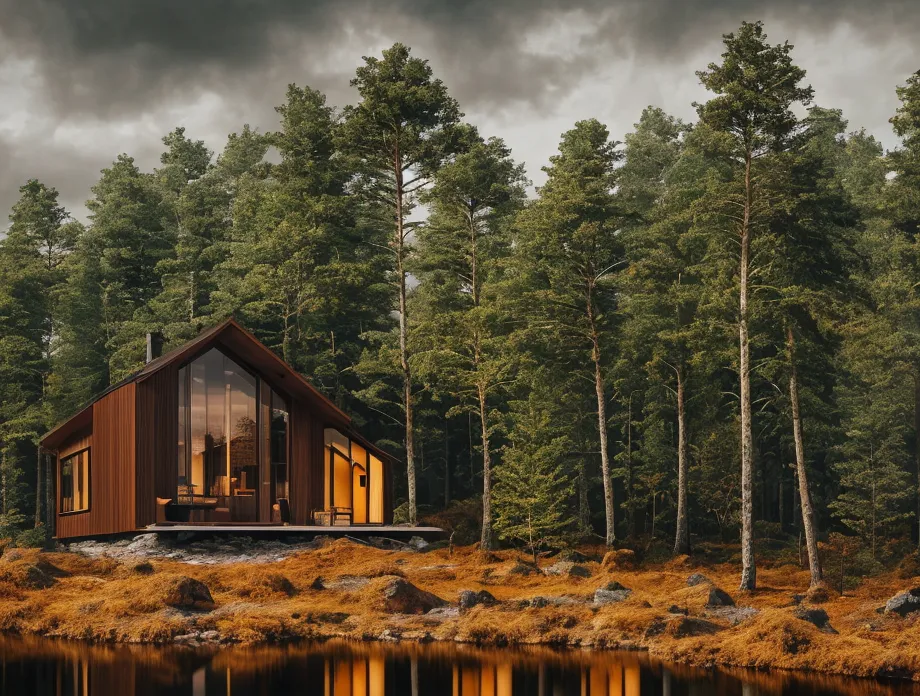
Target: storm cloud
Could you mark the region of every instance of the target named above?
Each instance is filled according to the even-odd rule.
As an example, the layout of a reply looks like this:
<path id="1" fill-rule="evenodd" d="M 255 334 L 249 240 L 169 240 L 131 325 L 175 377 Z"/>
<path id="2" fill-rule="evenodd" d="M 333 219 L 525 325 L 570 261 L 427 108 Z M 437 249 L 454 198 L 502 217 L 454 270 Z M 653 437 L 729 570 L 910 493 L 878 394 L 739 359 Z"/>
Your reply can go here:
<path id="1" fill-rule="evenodd" d="M 470 117 L 488 133 L 505 137 L 535 179 L 563 129 L 579 118 L 598 116 L 620 137 L 631 128 L 642 107 L 651 102 L 692 119 L 691 100 L 704 96 L 693 73 L 719 57 L 721 35 L 746 20 L 764 19 L 771 41 L 792 40 L 797 62 L 808 70 L 819 104 L 843 108 L 853 128 L 864 126 L 891 145 L 886 122 L 894 107 L 894 87 L 920 66 L 920 19 L 915 0 L 800 2 L 796 0 L 509 0 L 347 0 L 262 2 L 251 0 L 0 0 L 0 210 L 8 210 L 24 180 L 35 175 L 60 188 L 65 203 L 78 214 L 100 169 L 125 150 L 146 167 L 155 166 L 163 133 L 180 124 L 218 150 L 226 134 L 248 122 L 267 131 L 277 123 L 273 110 L 290 81 L 325 90 L 333 104 L 344 104 L 354 99 L 348 81 L 362 57 L 401 40 L 430 61 Z"/>

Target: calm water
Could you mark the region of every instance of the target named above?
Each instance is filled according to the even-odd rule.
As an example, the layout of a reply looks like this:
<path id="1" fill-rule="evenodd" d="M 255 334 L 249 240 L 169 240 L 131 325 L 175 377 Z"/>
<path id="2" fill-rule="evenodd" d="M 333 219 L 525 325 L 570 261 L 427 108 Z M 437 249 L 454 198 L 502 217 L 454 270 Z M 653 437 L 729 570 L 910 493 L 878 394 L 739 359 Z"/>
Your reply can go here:
<path id="1" fill-rule="evenodd" d="M 390 646 L 340 643 L 249 649 L 227 649 L 215 652 L 123 646 L 102 647 L 44 640 L 0 638 L 1 694 L 13 696 L 74 696 L 179 694 L 186 696 L 279 696 L 286 693 L 307 696 L 624 696 L 667 695 L 850 694 L 857 695 L 920 694 L 920 689 L 912 685 L 783 674 L 697 670 L 658 663 L 636 653 L 481 650 L 459 646 Z"/>

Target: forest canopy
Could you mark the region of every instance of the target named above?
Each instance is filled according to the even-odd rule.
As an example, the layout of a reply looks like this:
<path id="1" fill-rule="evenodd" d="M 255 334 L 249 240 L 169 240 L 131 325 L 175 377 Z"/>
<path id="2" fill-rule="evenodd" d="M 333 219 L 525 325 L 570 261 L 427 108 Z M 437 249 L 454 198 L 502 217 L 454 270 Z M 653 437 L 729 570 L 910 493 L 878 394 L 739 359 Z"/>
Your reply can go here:
<path id="1" fill-rule="evenodd" d="M 920 543 L 920 71 L 905 77 L 891 121 L 898 145 L 890 151 L 814 94 L 789 42 L 773 44 L 758 21 L 723 37 L 723 55 L 696 74 L 708 93 L 688 123 L 649 105 L 629 133 L 611 133 L 599 119 L 581 120 L 560 136 L 543 184 L 530 196 L 528 174 L 502 139 L 466 123 L 461 106 L 425 60 L 400 43 L 364 61 L 352 80 L 356 101 L 339 109 L 312 87 L 290 84 L 272 133 L 242 127 L 217 155 L 180 125 L 164 136 L 159 168 L 143 172 L 129 154 L 119 153 L 91 187 L 86 225 L 61 207 L 56 189 L 35 179 L 24 182 L 0 248 L 0 536 L 25 544 L 44 543 L 41 435 L 101 391 L 144 365 L 146 333 L 157 332 L 171 348 L 232 315 L 355 419 L 365 432 L 405 463 L 395 480 L 399 520 L 448 522 L 484 548 L 517 544 L 536 554 L 583 538 L 686 555 L 702 542 L 741 544 L 742 589 L 756 588 L 756 540 L 795 543 L 816 584 L 822 581 L 821 556 L 837 548 L 859 548 L 867 569 L 900 560 Z"/>

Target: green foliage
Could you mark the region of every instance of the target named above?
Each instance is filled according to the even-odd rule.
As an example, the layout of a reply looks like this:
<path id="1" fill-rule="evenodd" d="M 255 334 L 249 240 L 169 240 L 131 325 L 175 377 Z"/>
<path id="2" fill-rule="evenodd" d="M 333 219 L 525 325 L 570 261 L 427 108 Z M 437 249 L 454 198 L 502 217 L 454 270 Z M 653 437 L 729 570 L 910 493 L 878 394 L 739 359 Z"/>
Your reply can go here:
<path id="1" fill-rule="evenodd" d="M 574 529 L 574 520 L 570 507 L 570 498 L 573 491 L 572 482 L 565 472 L 564 461 L 570 445 L 546 407 L 540 383 L 536 381 L 530 385 L 533 390 L 526 400 L 511 403 L 510 443 L 503 452 L 503 466 L 498 470 L 493 499 L 495 514 L 494 526 L 500 538 L 527 548 L 535 559 L 539 550 L 559 547 L 571 542 Z"/>
<path id="2" fill-rule="evenodd" d="M 427 63 L 400 43 L 362 62 L 351 82 L 357 102 L 338 111 L 314 88 L 289 85 L 273 133 L 241 128 L 218 156 L 179 126 L 164 137 L 159 167 L 143 172 L 129 155 L 120 155 L 93 186 L 86 226 L 70 219 L 53 188 L 33 179 L 23 184 L 0 244 L 0 536 L 25 545 L 45 543 L 46 530 L 24 513 L 35 503 L 37 443 L 43 432 L 143 363 L 145 332 L 160 331 L 172 348 L 232 314 L 346 411 L 373 440 L 406 458 L 408 477 L 395 477 L 397 520 L 416 521 L 420 513 L 488 546 L 490 521 L 505 542 L 537 553 L 603 531 L 660 552 L 655 540 L 683 528 L 677 502 L 685 490 L 694 549 L 707 549 L 705 538 L 735 542 L 742 519 L 742 457 L 751 487 L 744 527 L 781 540 L 801 532 L 790 381 L 795 366 L 808 475 L 830 577 L 852 578 L 896 562 L 920 536 L 920 72 L 896 89 L 899 105 L 890 122 L 900 142 L 889 154 L 865 131 L 849 133 L 842 112 L 816 106 L 788 43 L 771 45 L 759 21 L 725 36 L 722 59 L 697 74 L 710 95 L 690 125 L 650 105 L 620 144 L 597 119 L 581 120 L 563 134 L 542 186 L 528 198 L 526 173 L 505 142 L 462 122 L 460 107 Z M 750 396 L 753 428 L 741 428 L 741 392 Z M 749 336 L 750 366 L 741 369 L 741 324 Z M 747 276 L 747 306 L 741 308 L 741 272 Z M 678 461 L 684 461 L 687 487 L 679 487 Z M 750 245 L 742 263 L 743 230 Z"/>

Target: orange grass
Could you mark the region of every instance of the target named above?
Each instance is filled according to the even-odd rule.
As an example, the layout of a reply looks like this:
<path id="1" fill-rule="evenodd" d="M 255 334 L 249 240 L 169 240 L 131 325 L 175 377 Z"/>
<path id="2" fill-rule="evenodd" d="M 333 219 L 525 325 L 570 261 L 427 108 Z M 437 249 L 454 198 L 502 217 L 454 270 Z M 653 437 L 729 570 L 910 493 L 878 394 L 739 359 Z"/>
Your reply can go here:
<path id="1" fill-rule="evenodd" d="M 0 631 L 107 642 L 164 643 L 194 631 L 218 630 L 222 640 L 252 644 L 313 638 L 432 640 L 489 645 L 563 645 L 647 650 L 652 657 L 694 665 L 794 669 L 861 676 L 896 675 L 920 681 L 920 616 L 905 619 L 876 613 L 887 598 L 913 584 L 892 574 L 865 581 L 860 588 L 841 597 L 832 592 L 824 607 L 837 634 L 824 633 L 793 615 L 791 595 L 806 591 L 809 573 L 794 566 L 758 568 L 759 591 L 744 595 L 736 592 L 738 569 L 730 565 L 696 566 L 690 558 L 628 570 L 587 562 L 591 578 L 511 574 L 519 556 L 513 552 L 482 554 L 472 548 L 417 553 L 381 550 L 339 540 L 271 564 L 245 563 L 207 566 L 153 559 L 140 568 L 137 561 L 86 558 L 75 554 L 13 550 L 0 558 Z M 461 590 L 487 590 L 501 601 L 497 606 L 478 606 L 455 617 L 391 615 L 382 610 L 381 589 L 391 576 L 403 577 L 420 588 L 455 603 Z M 706 610 L 707 586 L 686 587 L 690 572 L 703 572 L 742 606 L 756 607 L 761 613 L 735 626 Z M 589 599 L 595 590 L 614 579 L 634 591 L 629 600 L 597 609 L 584 601 L 536 608 L 519 604 L 536 596 Z M 214 599 L 214 609 L 194 611 L 175 608 L 175 588 L 186 576 L 205 583 Z M 311 589 L 317 576 L 328 584 L 344 577 L 373 578 L 366 585 L 344 583 L 345 589 Z M 673 605 L 687 609 L 690 616 L 710 623 L 687 622 L 667 611 Z M 688 626 L 710 630 L 715 624 L 715 634 L 686 635 Z"/>

